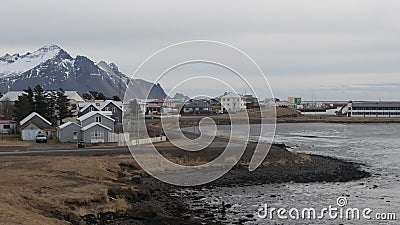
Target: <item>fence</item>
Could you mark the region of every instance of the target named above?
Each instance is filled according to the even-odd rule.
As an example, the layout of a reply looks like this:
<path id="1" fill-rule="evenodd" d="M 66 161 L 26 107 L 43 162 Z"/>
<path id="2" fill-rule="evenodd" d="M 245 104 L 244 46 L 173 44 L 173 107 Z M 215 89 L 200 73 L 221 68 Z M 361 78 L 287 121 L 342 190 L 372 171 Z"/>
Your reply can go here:
<path id="1" fill-rule="evenodd" d="M 145 138 L 141 139 L 129 140 L 129 145 L 137 145 L 153 143 L 158 142 L 166 141 L 166 136 L 160 136 L 162 137 Z M 126 143 L 125 135 L 122 133 L 109 133 L 109 142 L 118 142 L 118 146 L 127 146 L 127 141 Z"/>

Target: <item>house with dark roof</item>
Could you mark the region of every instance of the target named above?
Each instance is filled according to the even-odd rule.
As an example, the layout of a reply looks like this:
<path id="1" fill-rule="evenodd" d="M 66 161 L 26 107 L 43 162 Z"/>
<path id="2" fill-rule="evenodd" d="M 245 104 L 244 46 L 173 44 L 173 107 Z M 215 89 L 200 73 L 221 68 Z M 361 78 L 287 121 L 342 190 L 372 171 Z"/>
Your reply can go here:
<path id="1" fill-rule="evenodd" d="M 212 114 L 211 105 L 209 101 L 204 99 L 192 99 L 184 103 L 183 107 L 181 109 L 180 114 L 183 115 L 207 115 Z"/>

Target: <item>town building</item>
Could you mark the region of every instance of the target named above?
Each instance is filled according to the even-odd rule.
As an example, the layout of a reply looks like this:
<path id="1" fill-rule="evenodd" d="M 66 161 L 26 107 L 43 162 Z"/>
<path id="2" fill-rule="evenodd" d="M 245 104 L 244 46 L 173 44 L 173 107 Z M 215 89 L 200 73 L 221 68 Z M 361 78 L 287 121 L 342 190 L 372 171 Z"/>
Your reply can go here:
<path id="1" fill-rule="evenodd" d="M 226 112 L 226 111 L 231 112 L 239 112 L 245 110 L 246 110 L 246 103 L 245 99 L 241 96 L 236 94 L 230 93 L 225 93 L 224 95 L 219 97 L 221 104 L 221 111 Z"/>
<path id="2" fill-rule="evenodd" d="M 109 142 L 111 137 L 114 133 L 115 120 L 111 117 L 113 114 L 112 110 L 110 111 L 91 111 L 77 118 L 78 123 L 68 122 L 57 127 L 57 136 L 60 142 L 75 142 L 82 141 L 88 143 Z"/>
<path id="3" fill-rule="evenodd" d="M 55 135 L 55 130 L 52 126 L 51 122 L 50 122 L 36 112 L 33 112 L 30 114 L 22 120 L 20 122 L 21 139 L 25 141 L 29 141 L 36 140 L 36 136 L 40 134 L 46 135 L 47 138 L 53 138 Z"/>
<path id="4" fill-rule="evenodd" d="M 0 120 L 0 133 L 5 134 L 15 133 L 16 131 L 16 122 L 12 120 Z"/>
<path id="5" fill-rule="evenodd" d="M 84 127 L 89 125 L 93 123 L 100 123 L 109 128 L 112 130 L 113 130 L 115 120 L 112 117 L 111 119 L 112 112 L 108 111 L 93 111 L 85 114 L 80 117 L 77 118 L 77 119 L 80 123 L 81 126 Z"/>
<path id="6" fill-rule="evenodd" d="M 88 125 L 83 127 L 82 126 L 81 132 L 82 130 L 82 141 L 86 143 L 94 143 L 105 142 L 109 142 L 109 137 L 112 132 L 111 128 L 110 128 L 106 126 L 101 123 L 92 123 Z"/>
<path id="7" fill-rule="evenodd" d="M 80 103 L 79 106 L 79 111 L 78 116 L 81 116 L 93 111 L 106 111 L 111 112 L 111 118 L 115 119 L 114 120 L 116 125 L 122 123 L 122 117 L 123 111 L 122 106 L 123 108 L 123 103 L 120 101 L 107 100 L 103 101 L 85 102 Z"/>
<path id="8" fill-rule="evenodd" d="M 211 105 L 209 101 L 205 99 L 191 99 L 184 103 L 181 109 L 180 114 L 183 115 L 207 115 L 212 114 Z"/>
<path id="9" fill-rule="evenodd" d="M 82 134 L 81 129 L 82 127 L 76 123 L 75 122 L 71 122 L 69 121 L 57 127 L 57 137 L 59 141 L 63 143 L 68 142 L 77 142 L 81 140 L 82 140 Z"/>
<path id="10" fill-rule="evenodd" d="M 165 101 L 166 100 L 159 99 L 158 100 L 154 100 L 148 101 L 146 106 L 146 110 L 145 114 L 148 115 L 160 115 L 164 113 L 163 108 L 164 107 L 163 105 Z"/>
<path id="11" fill-rule="evenodd" d="M 258 100 L 255 96 L 251 95 L 246 95 L 242 96 L 242 98 L 246 106 L 246 109 L 251 111 L 255 111 L 260 109 L 259 101 Z"/>
<path id="12" fill-rule="evenodd" d="M 400 102 L 354 102 L 350 101 L 347 105 L 347 116 L 350 117 L 400 117 Z"/>

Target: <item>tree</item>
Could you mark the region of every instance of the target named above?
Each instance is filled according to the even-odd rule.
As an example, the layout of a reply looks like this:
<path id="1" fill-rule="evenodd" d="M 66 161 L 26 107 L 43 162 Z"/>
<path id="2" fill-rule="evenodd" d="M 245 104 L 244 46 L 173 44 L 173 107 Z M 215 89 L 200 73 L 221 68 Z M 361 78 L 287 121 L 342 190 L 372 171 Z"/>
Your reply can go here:
<path id="1" fill-rule="evenodd" d="M 112 97 L 111 100 L 116 101 L 121 101 L 120 97 L 115 95 L 115 96 Z"/>
<path id="2" fill-rule="evenodd" d="M 139 104 L 138 104 L 136 99 L 134 99 L 129 102 L 128 110 L 128 114 L 127 116 L 133 119 L 137 117 L 141 111 L 140 108 Z"/>
<path id="3" fill-rule="evenodd" d="M 25 93 L 17 98 L 19 99 L 15 101 L 14 108 L 14 117 L 16 121 L 20 121 L 30 114 L 34 109 L 33 98 L 33 93 L 31 89 L 29 87 L 30 90 L 31 91 L 26 94 Z"/>
<path id="4" fill-rule="evenodd" d="M 56 107 L 57 95 L 55 91 L 46 91 L 45 94 L 45 104 L 47 109 L 46 116 L 51 123 L 56 124 L 57 120 L 56 113 Z"/>
<path id="5" fill-rule="evenodd" d="M 52 120 L 51 116 L 52 118 L 51 112 L 49 112 L 49 104 L 46 94 L 43 89 L 40 85 L 36 85 L 33 91 L 34 91 L 34 111 L 36 112 L 48 120 L 50 121 Z"/>
<path id="6" fill-rule="evenodd" d="M 70 102 L 63 89 L 59 89 L 58 91 L 44 91 L 40 85 L 37 85 L 33 90 L 29 87 L 23 95 L 19 96 L 17 101 L 15 101 L 14 106 L 13 115 L 16 120 L 20 121 L 32 112 L 36 112 L 52 123 L 56 125 L 59 120 L 61 125 L 65 118 L 73 116 L 73 112 L 70 108 Z"/>
<path id="7" fill-rule="evenodd" d="M 89 91 L 89 93 L 93 96 L 95 100 L 106 100 L 107 98 L 103 93 L 95 91 Z"/>
<path id="8" fill-rule="evenodd" d="M 0 114 L 3 114 L 6 120 L 12 119 L 13 114 L 14 106 L 12 102 L 11 103 L 7 97 L 3 102 L 0 103 Z"/>
<path id="9" fill-rule="evenodd" d="M 86 100 L 93 100 L 93 95 L 89 92 L 82 94 L 82 97 Z"/>
<path id="10" fill-rule="evenodd" d="M 107 99 L 105 95 L 103 93 L 99 92 L 95 97 L 95 100 L 106 100 Z"/>
<path id="11" fill-rule="evenodd" d="M 69 108 L 69 100 L 65 94 L 64 90 L 63 89 L 59 89 L 56 94 L 56 116 L 60 123 L 61 125 L 63 119 L 70 117 L 74 114 L 72 112 Z"/>

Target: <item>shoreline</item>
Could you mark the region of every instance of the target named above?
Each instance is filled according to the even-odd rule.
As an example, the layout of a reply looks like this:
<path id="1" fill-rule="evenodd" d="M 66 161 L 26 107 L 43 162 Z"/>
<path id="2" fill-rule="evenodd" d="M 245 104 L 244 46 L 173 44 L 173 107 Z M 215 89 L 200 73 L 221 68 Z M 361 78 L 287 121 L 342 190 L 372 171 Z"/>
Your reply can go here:
<path id="1" fill-rule="evenodd" d="M 270 184 L 290 182 L 306 183 L 319 182 L 345 182 L 370 177 L 371 173 L 362 170 L 362 164 L 344 160 L 329 156 L 327 156 L 288 151 L 286 144 L 272 144 L 267 156 L 263 163 L 255 170 L 251 172 L 248 169 L 248 165 L 255 149 L 256 143 L 250 141 L 246 150 L 237 165 L 232 168 L 229 172 L 217 180 L 204 185 L 197 186 L 194 188 L 208 188 L 226 186 L 245 186 L 263 184 Z M 171 148 L 160 152 L 167 154 L 171 157 L 186 158 L 196 157 L 196 160 L 202 159 L 209 161 L 217 157 L 220 153 L 217 147 L 203 149 L 201 154 L 195 153 L 181 153 L 176 149 Z"/>
<path id="2" fill-rule="evenodd" d="M 211 212 L 198 212 L 190 210 L 183 199 L 178 196 L 172 196 L 175 192 L 186 188 L 163 183 L 150 176 L 139 167 L 128 152 L 119 154 L 105 153 L 92 155 L 19 157 L 13 156 L 0 157 L 0 172 L 4 177 L 0 187 L 0 207 L 4 212 L 4 217 L 0 216 L 0 223 L 7 223 L 9 218 L 19 218 L 18 215 L 24 214 L 26 221 L 18 221 L 24 224 L 64 224 L 68 222 L 74 224 L 146 224 L 150 225 L 161 224 L 201 224 L 205 222 L 209 224 L 222 224 L 215 221 L 214 216 Z M 237 166 L 219 179 L 208 184 L 194 187 L 194 189 L 222 187 L 243 186 L 262 184 L 274 184 L 290 182 L 344 182 L 369 177 L 369 173 L 362 170 L 360 164 L 349 162 L 335 158 L 288 151 L 285 145 L 273 145 L 263 164 L 253 172 L 249 172 L 247 166 L 254 149 L 254 143 L 250 143 Z M 181 150 L 169 147 L 163 147 L 159 151 L 173 161 L 182 162 L 183 158 L 190 159 L 195 152 L 184 154 Z M 223 149 L 212 146 L 202 151 L 195 159 L 209 160 L 218 155 Z"/>
<path id="3" fill-rule="evenodd" d="M 277 118 L 277 123 L 400 123 L 400 117 L 391 118 L 385 117 L 365 117 L 367 118 L 361 117 L 340 117 L 320 116 L 303 116 L 299 117 L 292 117 L 294 118 L 287 117 L 283 117 Z"/>
<path id="4" fill-rule="evenodd" d="M 205 197 L 197 194 L 197 190 L 225 187 L 229 188 L 234 187 L 244 187 L 258 185 L 268 185 L 290 183 L 307 183 L 330 182 L 346 182 L 366 178 L 371 176 L 371 174 L 361 169 L 362 164 L 347 161 L 328 156 L 289 152 L 284 144 L 274 144 L 271 148 L 264 163 L 254 171 L 250 172 L 248 169 L 248 163 L 252 154 L 252 148 L 247 149 L 238 165 L 222 177 L 210 183 L 193 187 L 189 187 L 192 191 L 188 196 L 169 196 L 169 200 L 177 201 L 184 204 L 182 210 L 187 217 L 199 219 L 201 223 L 212 224 L 224 224 L 217 222 L 216 215 L 206 209 L 202 210 L 191 210 L 187 208 L 186 201 L 196 201 Z M 188 187 L 179 187 L 163 183 L 148 176 L 145 180 L 158 188 L 165 190 L 169 193 L 176 194 L 177 192 L 186 190 Z M 217 212 L 223 212 L 225 205 L 214 206 L 212 211 Z M 171 149 L 165 152 L 171 156 L 188 157 L 180 154 L 177 156 L 175 150 Z M 247 221 L 251 221 L 251 218 L 243 218 L 243 222 Z M 215 156 L 206 156 L 207 160 Z"/>

